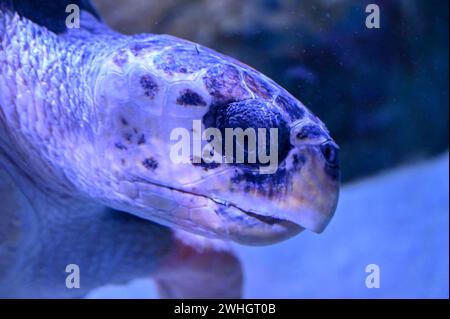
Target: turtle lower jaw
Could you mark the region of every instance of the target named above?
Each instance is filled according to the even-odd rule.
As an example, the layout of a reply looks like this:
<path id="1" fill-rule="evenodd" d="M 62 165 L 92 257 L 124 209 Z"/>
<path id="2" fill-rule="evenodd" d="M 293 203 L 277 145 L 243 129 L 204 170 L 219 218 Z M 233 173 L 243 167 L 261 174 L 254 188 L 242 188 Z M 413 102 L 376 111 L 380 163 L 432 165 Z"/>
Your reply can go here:
<path id="1" fill-rule="evenodd" d="M 146 208 L 151 210 L 153 202 L 141 203 L 140 208 L 124 207 L 118 208 L 135 214 L 145 219 L 149 219 L 170 227 L 177 227 L 193 233 L 228 240 L 247 245 L 267 245 L 279 242 L 294 236 L 304 230 L 299 224 L 283 217 L 272 215 L 268 212 L 263 213 L 253 210 L 247 210 L 234 203 L 210 196 L 175 187 L 165 185 L 141 177 L 135 178 L 135 182 L 151 187 L 153 192 L 157 189 L 165 193 L 166 198 L 178 198 L 179 204 L 178 208 L 159 216 L 146 214 Z"/>
<path id="2" fill-rule="evenodd" d="M 241 209 L 235 206 L 222 206 L 214 212 L 223 219 L 226 226 L 228 238 L 240 244 L 259 246 L 272 244 L 286 240 L 298 234 L 304 230 L 304 228 L 294 222 L 287 220 L 252 211 L 252 212 Z"/>

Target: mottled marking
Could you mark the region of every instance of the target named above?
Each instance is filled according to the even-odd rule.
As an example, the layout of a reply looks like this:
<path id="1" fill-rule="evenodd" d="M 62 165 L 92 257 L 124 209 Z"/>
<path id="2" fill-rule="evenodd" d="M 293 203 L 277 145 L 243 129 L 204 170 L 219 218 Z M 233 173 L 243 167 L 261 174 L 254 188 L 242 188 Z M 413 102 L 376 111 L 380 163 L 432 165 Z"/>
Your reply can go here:
<path id="1" fill-rule="evenodd" d="M 191 47 L 177 47 L 165 50 L 154 57 L 154 63 L 157 69 L 163 70 L 167 74 L 172 75 L 176 73 L 190 74 L 211 66 L 221 61 L 218 58 L 212 55 L 199 52 L 194 45 Z"/>
<path id="2" fill-rule="evenodd" d="M 115 143 L 114 145 L 117 149 L 122 150 L 127 150 L 128 148 L 124 145 L 123 144 L 118 142 L 119 143 Z"/>
<path id="3" fill-rule="evenodd" d="M 189 89 L 184 89 L 186 90 L 181 91 L 179 96 L 176 101 L 177 104 L 182 105 L 204 106 L 208 105 L 207 104 L 201 95 Z"/>
<path id="4" fill-rule="evenodd" d="M 256 95 L 261 98 L 268 100 L 272 100 L 276 93 L 276 91 L 274 87 L 266 81 L 264 80 L 259 76 L 255 74 L 251 74 L 247 72 L 244 72 L 244 78 L 245 82 L 251 91 Z"/>
<path id="5" fill-rule="evenodd" d="M 141 134 L 137 142 L 138 145 L 142 145 L 146 143 L 146 138 L 144 134 Z"/>
<path id="6" fill-rule="evenodd" d="M 220 111 L 228 106 L 228 104 L 224 103 L 214 103 L 209 106 L 208 110 L 202 118 L 202 122 L 205 128 L 209 128 L 214 127 L 212 128 L 217 128 L 217 119 L 218 113 L 220 116 Z"/>
<path id="7" fill-rule="evenodd" d="M 130 52 L 135 56 L 139 56 L 141 53 L 145 53 L 153 51 L 158 51 L 162 50 L 167 47 L 172 46 L 177 43 L 173 39 L 164 38 L 164 36 L 157 36 L 159 37 L 148 39 L 146 39 L 142 41 L 132 43 L 129 47 Z"/>
<path id="8" fill-rule="evenodd" d="M 149 170 L 155 170 L 158 166 L 158 162 L 152 157 L 148 157 L 150 158 L 146 158 L 142 163 L 145 168 Z"/>
<path id="9" fill-rule="evenodd" d="M 130 49 L 131 53 L 135 56 L 137 56 L 145 49 L 149 48 L 151 46 L 147 43 L 133 43 L 130 47 Z"/>
<path id="10" fill-rule="evenodd" d="M 128 121 L 124 118 L 122 117 L 120 120 L 123 126 L 128 126 L 129 125 Z"/>
<path id="11" fill-rule="evenodd" d="M 295 154 L 294 153 L 292 162 L 294 170 L 297 171 L 301 169 L 304 165 L 306 162 L 306 157 L 303 155 L 299 154 Z"/>
<path id="12" fill-rule="evenodd" d="M 129 132 L 125 132 L 123 136 L 124 138 L 127 142 L 131 142 L 132 140 L 133 134 Z"/>
<path id="13" fill-rule="evenodd" d="M 273 197 L 286 192 L 286 188 L 289 183 L 291 176 L 284 166 L 280 166 L 274 174 L 258 174 L 257 172 L 247 171 L 235 172 L 235 174 L 231 180 L 233 184 L 238 185 L 246 192 L 255 192 L 259 195 L 269 198 L 273 198 Z"/>
<path id="14" fill-rule="evenodd" d="M 203 158 L 201 159 L 201 163 L 194 163 L 192 160 L 192 165 L 198 167 L 202 167 L 203 169 L 203 170 L 207 171 L 211 169 L 214 169 L 220 166 L 220 163 L 214 162 L 209 163 L 205 162 Z"/>
<path id="15" fill-rule="evenodd" d="M 278 106 L 284 111 L 288 114 L 293 121 L 300 119 L 301 119 L 305 116 L 305 112 L 304 108 L 300 105 L 300 103 L 289 96 L 284 94 L 280 94 L 276 99 L 275 101 Z"/>
<path id="16" fill-rule="evenodd" d="M 145 74 L 147 75 L 143 75 L 140 79 L 140 83 L 142 87 L 144 90 L 144 94 L 150 98 L 152 99 L 155 98 L 155 97 L 159 90 L 159 86 L 158 85 L 154 79 L 150 74 Z"/>
<path id="17" fill-rule="evenodd" d="M 113 57 L 113 61 L 117 66 L 121 67 L 127 63 L 128 61 L 128 56 L 127 52 L 123 49 L 116 53 L 117 54 Z"/>
<path id="18" fill-rule="evenodd" d="M 316 125 L 306 125 L 296 134 L 297 139 L 302 139 L 300 140 L 307 139 L 311 139 L 320 137 L 324 135 L 324 133 L 320 127 Z"/>
<path id="19" fill-rule="evenodd" d="M 203 76 L 203 80 L 208 91 L 216 100 L 223 101 L 237 101 L 247 99 L 251 97 L 250 93 L 245 88 L 242 82 L 240 72 L 233 66 L 225 64 L 221 64 L 213 67 Z"/>

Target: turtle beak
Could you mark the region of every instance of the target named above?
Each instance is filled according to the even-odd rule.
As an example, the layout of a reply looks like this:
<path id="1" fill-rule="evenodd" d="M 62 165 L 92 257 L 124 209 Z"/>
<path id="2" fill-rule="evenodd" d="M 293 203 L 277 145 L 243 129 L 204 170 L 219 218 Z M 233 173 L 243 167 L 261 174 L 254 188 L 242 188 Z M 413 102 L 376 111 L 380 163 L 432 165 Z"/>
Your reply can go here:
<path id="1" fill-rule="evenodd" d="M 252 172 L 235 168 L 226 170 L 219 174 L 214 174 L 199 183 L 184 186 L 185 191 L 196 192 L 202 191 L 202 196 L 208 199 L 208 204 L 201 209 L 191 210 L 190 217 L 193 225 L 200 229 L 206 230 L 210 235 L 228 239 L 247 245 L 266 245 L 282 241 L 295 235 L 306 229 L 319 233 L 324 230 L 334 214 L 337 204 L 339 192 L 338 146 L 330 140 L 318 145 L 307 145 L 292 148 L 286 158 L 274 174 L 260 175 L 256 172 Z"/>
<path id="2" fill-rule="evenodd" d="M 311 146 L 300 149 L 294 148 L 288 159 L 290 161 L 292 174 L 292 189 L 285 195 L 283 200 L 279 204 L 280 209 L 279 217 L 283 217 L 305 228 L 318 233 L 322 232 L 326 227 L 333 216 L 336 209 L 339 195 L 339 182 L 340 174 L 338 160 L 338 148 L 336 144 L 330 140 L 318 146 Z"/>
<path id="3" fill-rule="evenodd" d="M 234 240 L 245 244 L 258 245 L 270 244 L 281 241 L 293 236 L 306 229 L 319 233 L 325 229 L 333 216 L 337 205 L 339 193 L 339 170 L 337 153 L 337 146 L 331 141 L 320 145 L 292 149 L 287 157 L 283 168 L 278 170 L 275 174 L 268 176 L 258 187 L 254 187 L 249 190 L 248 182 L 242 181 L 239 195 L 234 192 L 233 199 L 233 204 L 227 204 L 231 207 L 220 209 L 218 213 L 228 226 L 229 236 Z M 275 186 L 281 179 L 288 187 L 279 187 Z"/>

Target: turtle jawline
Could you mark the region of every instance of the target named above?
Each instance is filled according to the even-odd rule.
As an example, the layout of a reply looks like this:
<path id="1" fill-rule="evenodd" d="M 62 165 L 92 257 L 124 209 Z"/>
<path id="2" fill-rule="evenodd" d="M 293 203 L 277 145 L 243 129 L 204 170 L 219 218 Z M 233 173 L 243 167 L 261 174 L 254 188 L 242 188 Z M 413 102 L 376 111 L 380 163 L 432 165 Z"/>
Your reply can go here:
<path id="1" fill-rule="evenodd" d="M 296 224 L 296 223 L 286 219 L 283 219 L 265 215 L 254 212 L 247 211 L 238 206 L 237 204 L 213 198 L 206 195 L 193 192 L 162 184 L 157 182 L 151 181 L 141 177 L 135 177 L 134 181 L 149 184 L 154 186 L 163 188 L 182 193 L 205 198 L 212 201 L 217 204 L 224 207 L 233 207 L 238 210 L 250 217 L 258 220 L 266 224 L 270 225 L 279 224 L 287 222 L 291 223 Z"/>

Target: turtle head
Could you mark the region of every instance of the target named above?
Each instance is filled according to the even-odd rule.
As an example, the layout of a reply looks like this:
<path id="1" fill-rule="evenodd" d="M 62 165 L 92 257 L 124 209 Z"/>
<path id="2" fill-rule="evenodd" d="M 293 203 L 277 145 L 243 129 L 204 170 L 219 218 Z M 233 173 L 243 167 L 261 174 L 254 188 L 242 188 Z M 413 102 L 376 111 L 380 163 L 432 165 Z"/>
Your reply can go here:
<path id="1" fill-rule="evenodd" d="M 144 39 L 139 39 L 116 51 L 104 61 L 96 79 L 93 97 L 97 120 L 92 148 L 96 155 L 90 154 L 86 159 L 95 173 L 91 175 L 95 183 L 87 191 L 105 204 L 162 224 L 209 236 L 230 239 L 241 243 L 259 245 L 272 243 L 291 237 L 306 228 L 320 233 L 334 214 L 338 198 L 339 178 L 338 147 L 323 124 L 310 111 L 283 89 L 269 79 L 244 64 L 192 43 L 166 36 L 154 36 Z"/>

